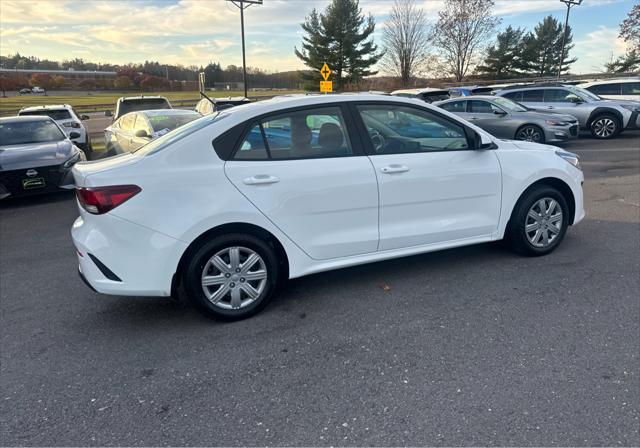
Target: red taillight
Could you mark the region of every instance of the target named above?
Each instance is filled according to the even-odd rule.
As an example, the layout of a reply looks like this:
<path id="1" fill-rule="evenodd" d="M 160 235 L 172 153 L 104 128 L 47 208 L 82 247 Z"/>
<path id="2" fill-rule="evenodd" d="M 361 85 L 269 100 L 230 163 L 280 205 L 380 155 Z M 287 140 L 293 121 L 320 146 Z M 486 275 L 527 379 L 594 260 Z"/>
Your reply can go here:
<path id="1" fill-rule="evenodd" d="M 116 185 L 114 186 L 92 187 L 87 188 L 83 187 L 76 188 L 76 192 L 78 200 L 82 207 L 88 212 L 94 214 L 104 214 L 125 202 L 140 192 L 141 188 L 135 185 Z"/>
<path id="2" fill-rule="evenodd" d="M 64 125 L 62 126 L 67 127 L 75 128 L 79 128 L 82 126 L 79 123 L 75 122 L 67 122 L 62 124 Z"/>

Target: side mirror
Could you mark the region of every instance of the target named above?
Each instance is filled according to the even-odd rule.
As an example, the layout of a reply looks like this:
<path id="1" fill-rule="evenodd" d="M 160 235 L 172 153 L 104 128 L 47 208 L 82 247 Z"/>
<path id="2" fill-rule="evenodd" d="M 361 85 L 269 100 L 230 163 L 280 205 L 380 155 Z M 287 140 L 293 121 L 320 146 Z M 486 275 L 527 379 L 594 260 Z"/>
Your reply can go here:
<path id="1" fill-rule="evenodd" d="M 69 137 L 71 140 L 76 139 L 81 137 L 81 134 L 77 132 L 71 132 L 69 135 Z"/>
<path id="2" fill-rule="evenodd" d="M 497 145 L 493 141 L 492 139 L 484 134 L 479 133 L 474 131 L 474 149 L 483 149 L 481 150 L 490 149 L 496 149 Z"/>
<path id="3" fill-rule="evenodd" d="M 142 138 L 150 138 L 150 135 L 145 130 L 141 129 L 139 130 L 137 130 L 134 135 L 137 137 Z"/>
<path id="4" fill-rule="evenodd" d="M 571 95 L 569 96 L 568 97 L 569 101 L 576 104 L 580 104 L 583 103 L 583 100 L 579 97 L 575 95 Z"/>
<path id="5" fill-rule="evenodd" d="M 505 111 L 495 109 L 494 108 L 493 113 L 497 115 L 503 116 L 507 114 Z"/>
<path id="6" fill-rule="evenodd" d="M 84 114 L 80 116 L 80 119 L 83 120 L 88 120 L 91 118 L 88 115 Z"/>
<path id="7" fill-rule="evenodd" d="M 110 110 L 108 110 L 104 112 L 105 117 L 111 117 L 113 116 L 113 112 Z"/>

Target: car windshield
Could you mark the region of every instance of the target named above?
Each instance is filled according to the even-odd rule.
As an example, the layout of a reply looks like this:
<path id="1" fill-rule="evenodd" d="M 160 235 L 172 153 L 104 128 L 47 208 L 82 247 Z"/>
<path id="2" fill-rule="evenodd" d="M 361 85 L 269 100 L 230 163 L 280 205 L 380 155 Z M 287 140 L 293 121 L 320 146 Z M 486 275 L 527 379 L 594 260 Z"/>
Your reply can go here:
<path id="1" fill-rule="evenodd" d="M 530 110 L 530 109 L 518 103 L 507 98 L 501 97 L 497 97 L 493 99 L 496 104 L 504 108 L 514 112 L 524 112 Z"/>
<path id="2" fill-rule="evenodd" d="M 581 87 L 573 86 L 566 86 L 566 89 L 578 96 L 584 99 L 590 100 L 593 101 L 598 101 L 602 100 L 602 98 L 595 94 Z"/>
<path id="3" fill-rule="evenodd" d="M 34 143 L 38 143 L 60 141 L 65 140 L 65 136 L 55 123 L 48 121 L 39 120 L 37 121 L 19 121 L 0 123 L 0 144 L 3 146 Z"/>
<path id="4" fill-rule="evenodd" d="M 131 152 L 144 156 L 156 153 L 187 136 L 205 127 L 214 122 L 227 116 L 217 112 L 217 113 L 198 118 L 192 121 L 169 132 L 156 139 L 152 140 L 148 143 Z"/>
<path id="5" fill-rule="evenodd" d="M 57 121 L 63 120 L 67 120 L 72 118 L 70 112 L 65 109 L 45 109 L 41 110 L 24 111 L 19 113 L 20 116 L 26 115 L 33 116 L 47 116 Z"/>
<path id="6" fill-rule="evenodd" d="M 167 100 L 160 98 L 156 98 L 154 99 L 144 99 L 126 100 L 121 102 L 118 112 L 120 116 L 133 111 L 147 110 L 160 109 L 170 109 L 171 107 Z"/>
<path id="7" fill-rule="evenodd" d="M 183 114 L 173 114 L 151 115 L 146 115 L 152 127 L 154 132 L 167 132 L 173 130 L 194 120 L 201 117 L 198 113 L 188 113 Z"/>

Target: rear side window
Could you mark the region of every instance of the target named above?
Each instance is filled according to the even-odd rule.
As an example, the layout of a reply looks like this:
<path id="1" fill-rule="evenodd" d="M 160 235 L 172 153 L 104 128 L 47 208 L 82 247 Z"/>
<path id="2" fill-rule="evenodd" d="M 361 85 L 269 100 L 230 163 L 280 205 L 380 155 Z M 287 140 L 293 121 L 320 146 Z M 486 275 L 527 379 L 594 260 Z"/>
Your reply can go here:
<path id="1" fill-rule="evenodd" d="M 265 154 L 267 159 L 306 159 L 340 157 L 351 156 L 353 153 L 343 116 L 339 107 L 326 107 L 290 112 L 266 118 L 251 127 L 249 131 L 244 137 L 234 157 L 235 160 L 265 160 Z"/>
<path id="2" fill-rule="evenodd" d="M 522 102 L 542 102 L 543 100 L 543 90 L 526 90 L 522 92 Z"/>
<path id="3" fill-rule="evenodd" d="M 572 94 L 570 91 L 562 89 L 549 89 L 544 91 L 544 103 L 561 103 L 570 102 L 569 96 L 575 97 L 575 94 Z"/>
<path id="4" fill-rule="evenodd" d="M 441 108 L 450 112 L 457 113 L 462 113 L 466 112 L 466 101 L 455 101 L 453 102 L 446 103 L 440 105 Z"/>
<path id="5" fill-rule="evenodd" d="M 522 92 L 510 92 L 503 95 L 503 96 L 514 101 L 518 102 L 522 102 L 523 100 L 523 96 Z"/>
<path id="6" fill-rule="evenodd" d="M 621 85 L 618 83 L 610 83 L 608 84 L 603 84 L 595 86 L 595 90 L 589 90 L 598 95 L 621 95 Z"/>
<path id="7" fill-rule="evenodd" d="M 40 116 L 47 116 L 51 117 L 54 121 L 67 120 L 72 118 L 72 117 L 69 111 L 65 109 L 60 109 L 56 110 L 43 110 L 27 111 L 19 113 L 19 115 Z"/>
<path id="8" fill-rule="evenodd" d="M 136 114 L 129 114 L 125 116 L 124 116 L 120 119 L 120 123 L 119 127 L 124 130 L 130 131 L 133 130 L 135 121 Z"/>
<path id="9" fill-rule="evenodd" d="M 631 83 L 623 83 L 622 86 L 622 94 L 625 95 L 640 95 L 640 82 L 633 82 Z"/>

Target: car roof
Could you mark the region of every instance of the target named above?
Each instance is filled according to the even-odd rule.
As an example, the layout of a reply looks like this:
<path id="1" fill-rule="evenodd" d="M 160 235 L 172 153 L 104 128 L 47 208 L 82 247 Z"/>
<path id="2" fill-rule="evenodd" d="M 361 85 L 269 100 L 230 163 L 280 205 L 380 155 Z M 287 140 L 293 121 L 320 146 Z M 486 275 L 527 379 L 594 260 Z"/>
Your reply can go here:
<path id="1" fill-rule="evenodd" d="M 4 117 L 0 117 L 0 123 L 26 122 L 39 121 L 55 121 L 48 116 L 30 115 L 25 116 L 18 116 Z"/>
<path id="2" fill-rule="evenodd" d="M 117 100 L 120 102 L 127 101 L 139 100 L 152 99 L 160 99 L 168 101 L 166 97 L 162 96 L 154 96 L 148 95 L 150 96 L 141 95 L 141 96 L 121 97 Z"/>
<path id="3" fill-rule="evenodd" d="M 597 80 L 589 82 L 584 83 L 579 86 L 583 87 L 587 87 L 595 85 L 611 84 L 616 83 L 635 83 L 640 82 L 640 78 L 617 78 L 609 79 Z"/>
<path id="4" fill-rule="evenodd" d="M 154 116 L 167 115 L 200 115 L 192 110 L 172 109 L 154 109 L 150 110 L 134 111 L 129 113 L 136 113 L 143 114 L 150 117 Z M 129 114 L 124 114 L 127 115 Z"/>
<path id="5" fill-rule="evenodd" d="M 58 105 L 47 105 L 33 106 L 22 108 L 19 112 L 35 111 L 40 110 L 56 110 L 63 109 L 67 110 L 73 108 L 68 104 L 62 104 Z"/>
<path id="6" fill-rule="evenodd" d="M 448 89 L 440 88 L 424 87 L 426 88 L 404 89 L 396 90 L 390 93 L 393 95 L 400 93 L 420 94 L 423 93 L 440 92 L 444 92 L 448 93 Z"/>

